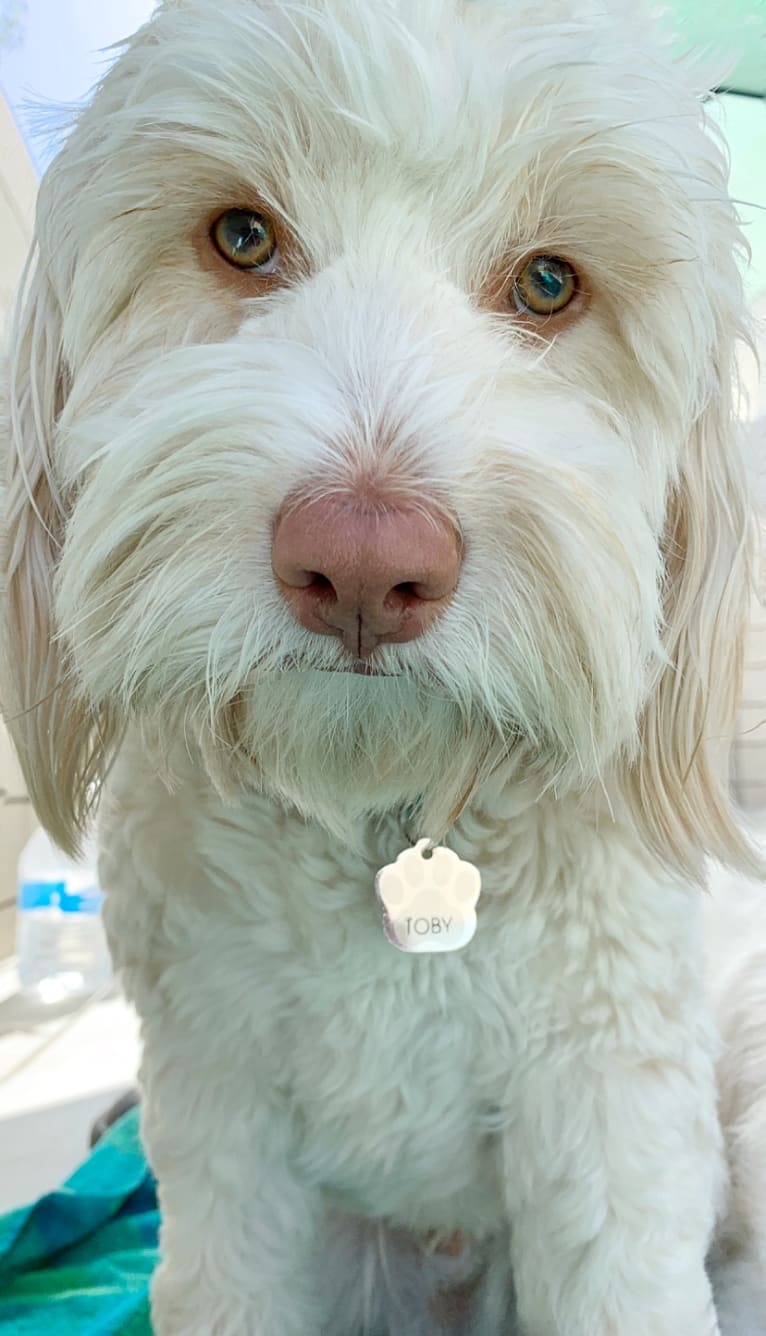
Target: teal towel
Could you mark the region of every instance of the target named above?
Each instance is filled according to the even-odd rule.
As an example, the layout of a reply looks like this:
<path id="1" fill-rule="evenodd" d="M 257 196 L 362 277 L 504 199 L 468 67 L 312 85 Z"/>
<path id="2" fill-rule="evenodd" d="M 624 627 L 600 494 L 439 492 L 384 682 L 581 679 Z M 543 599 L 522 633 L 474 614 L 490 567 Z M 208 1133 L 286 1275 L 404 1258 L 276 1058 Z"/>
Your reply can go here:
<path id="1" fill-rule="evenodd" d="M 159 1215 L 154 1182 L 141 1145 L 138 1109 L 131 1109 L 109 1132 L 63 1187 L 34 1204 L 0 1217 L 0 1331 L 5 1336 L 151 1336 L 148 1300 L 149 1281 L 158 1259 Z"/>

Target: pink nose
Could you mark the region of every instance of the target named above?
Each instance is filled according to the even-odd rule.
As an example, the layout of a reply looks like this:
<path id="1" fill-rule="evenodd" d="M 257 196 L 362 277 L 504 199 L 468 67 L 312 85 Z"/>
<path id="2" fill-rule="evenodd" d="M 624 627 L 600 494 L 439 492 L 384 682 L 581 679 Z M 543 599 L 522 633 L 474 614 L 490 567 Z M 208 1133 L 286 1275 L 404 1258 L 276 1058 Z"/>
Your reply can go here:
<path id="1" fill-rule="evenodd" d="M 455 527 L 438 512 L 411 508 L 372 509 L 335 493 L 287 510 L 277 523 L 272 552 L 273 571 L 300 624 L 314 632 L 340 638 L 348 651 L 360 660 L 369 655 L 379 643 L 399 643 L 419 637 L 447 605 L 458 581 L 462 557 L 460 537 Z"/>

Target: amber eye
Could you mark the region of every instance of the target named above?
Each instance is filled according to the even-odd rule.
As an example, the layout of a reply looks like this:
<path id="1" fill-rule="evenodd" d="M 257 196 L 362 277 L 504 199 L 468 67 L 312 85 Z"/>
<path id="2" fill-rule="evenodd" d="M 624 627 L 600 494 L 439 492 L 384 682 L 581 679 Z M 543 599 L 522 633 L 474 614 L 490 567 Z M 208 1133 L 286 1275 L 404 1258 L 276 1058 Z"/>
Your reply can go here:
<path id="1" fill-rule="evenodd" d="M 263 215 L 250 209 L 232 208 L 223 213 L 214 223 L 211 230 L 211 238 L 220 255 L 229 263 L 241 269 L 248 270 L 271 271 L 278 254 L 276 236 L 272 223 Z"/>
<path id="2" fill-rule="evenodd" d="M 575 271 L 568 261 L 555 255 L 538 254 L 528 259 L 513 281 L 512 298 L 518 310 L 540 316 L 549 316 L 559 313 L 567 307 L 578 292 L 578 279 Z"/>

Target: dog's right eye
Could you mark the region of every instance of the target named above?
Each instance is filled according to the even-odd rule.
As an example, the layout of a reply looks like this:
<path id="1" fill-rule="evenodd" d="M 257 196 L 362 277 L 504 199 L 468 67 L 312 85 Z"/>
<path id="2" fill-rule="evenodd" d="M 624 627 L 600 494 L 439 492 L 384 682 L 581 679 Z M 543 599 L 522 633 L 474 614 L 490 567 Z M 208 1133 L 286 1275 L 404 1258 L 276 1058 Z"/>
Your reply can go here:
<path id="1" fill-rule="evenodd" d="M 273 269 L 278 255 L 278 248 L 274 227 L 264 215 L 253 210 L 241 208 L 231 208 L 224 213 L 213 223 L 210 234 L 212 242 L 224 260 L 242 270 L 269 272 Z"/>
<path id="2" fill-rule="evenodd" d="M 512 288 L 512 299 L 518 311 L 540 317 L 549 317 L 559 314 L 572 303 L 578 292 L 578 276 L 567 260 L 555 255 L 539 254 L 529 258 L 515 277 Z"/>

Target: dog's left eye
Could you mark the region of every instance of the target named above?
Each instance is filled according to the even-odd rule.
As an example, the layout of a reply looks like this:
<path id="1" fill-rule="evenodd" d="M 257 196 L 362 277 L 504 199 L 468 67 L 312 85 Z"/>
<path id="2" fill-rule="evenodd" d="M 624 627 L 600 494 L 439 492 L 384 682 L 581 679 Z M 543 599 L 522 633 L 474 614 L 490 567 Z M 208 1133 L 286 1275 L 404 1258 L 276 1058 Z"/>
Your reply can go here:
<path id="1" fill-rule="evenodd" d="M 211 238 L 220 255 L 229 263 L 243 270 L 271 270 L 278 255 L 277 242 L 274 227 L 265 216 L 255 211 L 242 208 L 231 208 L 218 218 L 211 228 Z"/>
<path id="2" fill-rule="evenodd" d="M 512 298 L 518 310 L 540 316 L 551 316 L 564 310 L 578 293 L 578 281 L 576 272 L 566 259 L 553 255 L 539 254 L 528 259 L 513 281 Z"/>

